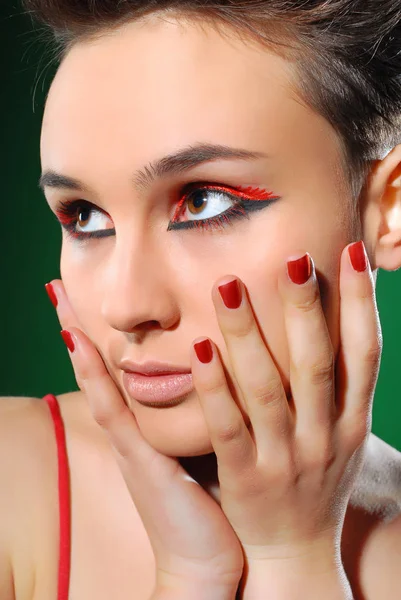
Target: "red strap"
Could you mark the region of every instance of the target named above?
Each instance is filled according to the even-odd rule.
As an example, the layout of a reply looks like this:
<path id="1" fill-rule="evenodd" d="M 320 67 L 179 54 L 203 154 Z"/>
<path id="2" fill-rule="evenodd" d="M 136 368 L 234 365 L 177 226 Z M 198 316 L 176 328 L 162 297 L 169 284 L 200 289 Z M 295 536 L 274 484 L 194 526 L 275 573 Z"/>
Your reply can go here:
<path id="1" fill-rule="evenodd" d="M 58 402 L 56 396 L 49 394 L 42 398 L 47 402 L 50 409 L 53 420 L 57 446 L 58 472 L 59 510 L 59 522 L 60 534 L 59 557 L 58 588 L 57 600 L 68 600 L 70 572 L 71 521 L 70 510 L 70 488 L 69 469 L 64 424 L 62 419 Z"/>

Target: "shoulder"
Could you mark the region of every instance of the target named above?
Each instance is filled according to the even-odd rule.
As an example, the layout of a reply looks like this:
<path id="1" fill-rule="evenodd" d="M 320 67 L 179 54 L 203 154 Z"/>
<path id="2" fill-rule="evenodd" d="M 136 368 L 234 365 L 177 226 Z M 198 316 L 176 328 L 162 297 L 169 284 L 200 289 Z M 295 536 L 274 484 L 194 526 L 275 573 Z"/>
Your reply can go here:
<path id="1" fill-rule="evenodd" d="M 0 397 L 0 482 L 6 478 L 8 485 L 17 488 L 28 484 L 36 478 L 40 472 L 42 476 L 54 477 L 54 468 L 48 469 L 56 466 L 56 440 L 52 416 L 48 404 L 43 398 L 23 397 Z M 72 392 L 56 396 L 66 433 L 67 445 L 81 433 L 93 427 L 93 421 L 80 392 Z M 11 494 L 1 496 L 10 498 Z"/>
<path id="2" fill-rule="evenodd" d="M 30 551 L 22 553 L 24 533 L 22 529 L 26 528 L 25 536 L 25 544 L 29 547 L 32 537 L 31 533 L 33 525 L 32 519 L 25 519 L 23 515 L 29 514 L 29 501 L 34 511 L 37 484 L 41 485 L 41 479 L 38 479 L 38 465 L 43 455 L 44 444 L 49 437 L 48 428 L 44 414 L 46 407 L 37 398 L 17 397 L 0 397 L 0 566 L 0 598 L 14 598 L 14 581 L 18 582 L 19 589 L 22 598 L 29 597 L 29 590 L 34 584 L 33 568 L 29 560 Z"/>
<path id="3" fill-rule="evenodd" d="M 401 589 L 401 573 L 400 569 L 401 559 L 401 512 L 396 517 L 386 523 L 382 523 L 374 529 L 366 541 L 363 553 L 360 560 L 360 583 L 359 587 L 362 594 L 361 597 L 365 600 L 381 600 L 385 598 L 396 598 L 395 591 Z"/>
<path id="4" fill-rule="evenodd" d="M 0 402 L 0 480 L 6 478 L 7 484 L 16 490 L 30 481 L 38 475 L 38 469 L 44 471 L 43 467 L 48 465 L 48 457 L 53 454 L 54 434 L 51 415 L 48 405 L 43 399 L 28 397 L 1 397 Z"/>
<path id="5" fill-rule="evenodd" d="M 9 526 L 15 532 L 16 522 L 12 519 L 14 514 L 19 523 L 25 514 L 29 512 L 32 519 L 34 512 L 40 510 L 37 500 L 46 489 L 43 484 L 54 480 L 57 468 L 56 457 L 56 443 L 53 423 L 49 407 L 43 399 L 28 397 L 0 397 L 0 489 L 4 490 L 0 495 L 1 513 L 6 509 L 9 516 Z"/>
<path id="6" fill-rule="evenodd" d="M 56 438 L 51 413 L 45 400 L 31 397 L 0 397 L 0 597 L 6 599 L 15 597 L 4 587 L 14 580 L 18 585 L 16 589 L 20 598 L 33 598 L 36 574 L 57 555 L 58 531 L 58 496 L 57 475 L 58 471 Z M 58 396 L 60 408 L 63 413 L 66 400 L 62 396 Z"/>
<path id="7" fill-rule="evenodd" d="M 23 397 L 0 397 L 0 449 L 12 448 L 17 453 L 14 458 L 22 456 L 26 459 L 28 451 L 34 447 L 36 449 L 35 458 L 42 458 L 41 452 L 49 453 L 48 441 L 52 440 L 55 444 L 55 439 L 53 421 L 48 404 L 43 398 Z M 67 433 L 67 437 L 73 437 L 76 430 L 90 427 L 94 429 L 92 417 L 82 392 L 71 392 L 56 396 L 58 405 L 60 409 L 61 417 Z"/>
<path id="8" fill-rule="evenodd" d="M 13 487 L 21 482 L 12 474 L 19 474 L 18 469 L 28 462 L 27 467 L 31 467 L 36 457 L 44 448 L 44 441 L 48 440 L 50 432 L 49 423 L 49 410 L 45 402 L 37 398 L 19 397 L 0 397 L 0 479 L 7 478 L 7 483 Z M 2 494 L 3 501 L 11 494 Z M 32 455 L 29 451 L 35 448 L 36 452 Z"/>

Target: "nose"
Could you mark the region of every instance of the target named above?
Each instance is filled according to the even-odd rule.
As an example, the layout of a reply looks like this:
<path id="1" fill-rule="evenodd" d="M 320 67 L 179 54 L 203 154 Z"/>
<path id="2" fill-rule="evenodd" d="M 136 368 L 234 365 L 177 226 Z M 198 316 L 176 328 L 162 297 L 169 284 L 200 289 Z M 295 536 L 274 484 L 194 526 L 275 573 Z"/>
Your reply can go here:
<path id="1" fill-rule="evenodd" d="M 158 248 L 156 243 L 150 243 L 144 244 L 139 238 L 133 241 L 131 236 L 131 240 L 121 239 L 117 241 L 104 273 L 102 284 L 102 303 L 101 308 L 102 316 L 111 327 L 122 332 L 133 333 L 138 333 L 157 328 L 166 329 L 172 328 L 179 318 L 177 305 L 174 298 L 171 280 L 169 282 L 169 266 L 165 250 Z"/>

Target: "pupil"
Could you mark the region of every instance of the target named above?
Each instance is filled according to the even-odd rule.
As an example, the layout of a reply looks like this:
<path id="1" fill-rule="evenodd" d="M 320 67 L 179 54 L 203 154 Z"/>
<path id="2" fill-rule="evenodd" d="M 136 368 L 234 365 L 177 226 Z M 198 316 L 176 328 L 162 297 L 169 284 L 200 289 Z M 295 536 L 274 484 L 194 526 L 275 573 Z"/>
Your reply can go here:
<path id="1" fill-rule="evenodd" d="M 199 214 L 207 203 L 207 199 L 204 197 L 208 194 L 204 191 L 200 190 L 200 191 L 193 192 L 193 193 L 189 202 L 189 208 L 191 213 L 194 214 Z"/>
<path id="2" fill-rule="evenodd" d="M 79 210 L 78 219 L 80 226 L 82 223 L 82 221 L 87 221 L 89 217 L 90 211 L 88 208 L 84 208 L 84 209 Z"/>
<path id="3" fill-rule="evenodd" d="M 200 208 L 202 207 L 205 200 L 204 199 L 204 192 L 200 191 L 199 191 L 195 193 L 194 196 L 193 204 L 195 208 Z"/>

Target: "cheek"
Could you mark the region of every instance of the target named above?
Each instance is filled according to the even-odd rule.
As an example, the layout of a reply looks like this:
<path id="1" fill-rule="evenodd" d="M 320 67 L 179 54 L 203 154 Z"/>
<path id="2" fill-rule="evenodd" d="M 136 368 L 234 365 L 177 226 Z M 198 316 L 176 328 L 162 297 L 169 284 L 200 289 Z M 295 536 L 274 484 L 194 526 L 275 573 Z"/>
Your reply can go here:
<path id="1" fill-rule="evenodd" d="M 61 253 L 60 268 L 61 277 L 64 285 L 69 302 L 79 322 L 87 333 L 93 329 L 93 325 L 97 320 L 100 309 L 98 304 L 99 300 L 99 295 L 93 292 L 95 289 L 95 269 L 88 264 L 64 246 Z"/>

